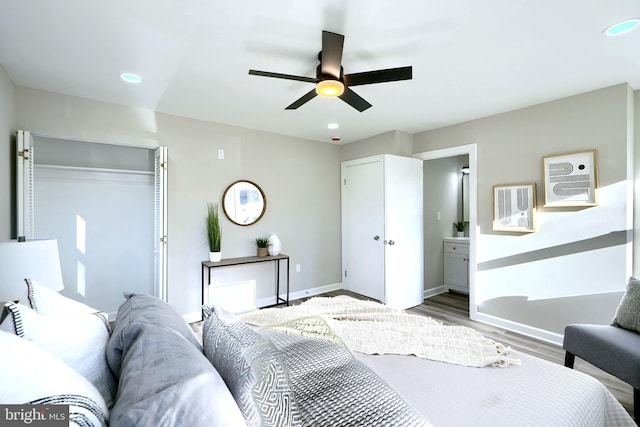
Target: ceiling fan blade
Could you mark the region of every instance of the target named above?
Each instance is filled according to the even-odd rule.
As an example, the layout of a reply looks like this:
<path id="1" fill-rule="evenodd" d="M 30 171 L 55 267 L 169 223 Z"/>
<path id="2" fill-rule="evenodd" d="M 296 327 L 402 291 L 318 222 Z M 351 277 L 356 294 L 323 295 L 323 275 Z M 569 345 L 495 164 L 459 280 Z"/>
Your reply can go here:
<path id="1" fill-rule="evenodd" d="M 353 91 L 347 87 L 342 95 L 338 97 L 356 109 L 361 112 L 373 106 Z"/>
<path id="2" fill-rule="evenodd" d="M 402 67 L 378 70 L 344 75 L 344 81 L 347 86 L 355 86 L 369 84 L 380 83 L 412 79 L 412 66 L 408 66 L 406 67 Z"/>
<path id="3" fill-rule="evenodd" d="M 308 77 L 291 75 L 287 74 L 269 72 L 263 71 L 253 70 L 249 70 L 249 75 L 261 76 L 299 81 L 312 83 L 316 83 L 318 79 Z"/>
<path id="4" fill-rule="evenodd" d="M 285 108 L 287 110 L 297 109 L 298 108 L 317 96 L 317 94 L 315 88 L 308 92 L 300 98 Z"/>
<path id="5" fill-rule="evenodd" d="M 322 75 L 323 74 L 332 76 L 340 80 L 341 72 L 341 64 L 343 51 L 344 37 L 343 35 L 338 34 L 326 31 L 322 31 L 321 71 Z"/>

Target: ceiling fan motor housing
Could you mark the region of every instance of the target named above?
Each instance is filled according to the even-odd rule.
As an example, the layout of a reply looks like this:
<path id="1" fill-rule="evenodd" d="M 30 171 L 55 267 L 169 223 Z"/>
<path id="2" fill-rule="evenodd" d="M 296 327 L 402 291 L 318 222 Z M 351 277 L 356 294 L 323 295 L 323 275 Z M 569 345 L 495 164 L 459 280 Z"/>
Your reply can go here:
<path id="1" fill-rule="evenodd" d="M 344 36 L 323 30 L 322 35 L 322 49 L 318 54 L 319 65 L 316 70 L 316 78 L 255 70 L 249 70 L 249 74 L 254 75 L 313 83 L 317 86 L 286 107 L 287 111 L 297 109 L 318 95 L 332 97 L 336 96 L 360 112 L 367 110 L 372 105 L 348 87 L 370 84 L 381 83 L 412 79 L 412 66 L 369 71 L 344 75 L 344 70 L 341 64 Z"/>

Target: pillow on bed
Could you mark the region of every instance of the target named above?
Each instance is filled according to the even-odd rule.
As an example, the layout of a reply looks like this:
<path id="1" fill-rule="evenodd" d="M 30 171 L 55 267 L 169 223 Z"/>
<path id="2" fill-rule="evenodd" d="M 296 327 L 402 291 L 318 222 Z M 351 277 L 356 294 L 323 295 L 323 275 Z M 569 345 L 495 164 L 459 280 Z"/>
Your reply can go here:
<path id="1" fill-rule="evenodd" d="M 122 358 L 122 353 L 126 340 L 124 336 L 132 325 L 140 323 L 162 325 L 182 336 L 198 350 L 202 352 L 202 347 L 195 333 L 181 315 L 167 303 L 153 296 L 142 294 L 125 293 L 126 300 L 119 308 L 117 313 L 112 338 L 115 344 L 108 346 L 106 357 L 115 376 L 119 376 Z"/>
<path id="2" fill-rule="evenodd" d="M 86 378 L 100 391 L 109 408 L 115 395 L 116 382 L 107 363 L 105 352 L 107 342 L 109 338 L 109 330 L 106 313 L 86 313 L 62 315 L 41 315 L 25 305 L 12 303 L 7 303 L 3 306 L 7 317 L 0 324 L 0 330 L 11 333 L 35 344 L 60 359 Z"/>
<path id="3" fill-rule="evenodd" d="M 108 412 L 107 406 L 99 391 L 85 378 L 61 361 L 44 350 L 33 344 L 12 334 L 0 331 L 0 385 L 0 403 L 7 404 L 70 405 L 70 425 L 91 426 L 107 426 Z"/>
<path id="4" fill-rule="evenodd" d="M 25 297 L 19 301 L 40 313 L 48 315 L 55 314 L 86 313 L 95 313 L 99 310 L 64 296 L 59 293 L 28 278 L 25 279 L 26 287 L 26 292 Z"/>
<path id="5" fill-rule="evenodd" d="M 119 427 L 154 426 L 237 426 L 244 425 L 244 420 L 230 392 L 222 379 L 200 350 L 193 345 L 184 337 L 168 326 L 137 321 L 117 328 L 109 342 L 111 356 L 119 354 L 121 359 L 117 364 L 119 368 L 119 382 L 117 398 L 111 412 L 110 425 Z M 117 347 L 116 351 L 112 351 L 111 347 Z"/>
<path id="6" fill-rule="evenodd" d="M 203 312 L 208 315 L 203 325 L 203 339 L 205 355 L 224 379 L 249 426 L 292 426 L 301 425 L 300 412 L 292 391 L 288 385 L 288 373 L 280 358 L 278 351 L 268 338 L 257 333 L 233 315 L 218 308 L 203 307 Z"/>
<path id="7" fill-rule="evenodd" d="M 623 328 L 637 332 L 640 332 L 640 280 L 633 277 L 631 277 L 628 282 L 625 293 L 616 311 L 612 324 Z"/>

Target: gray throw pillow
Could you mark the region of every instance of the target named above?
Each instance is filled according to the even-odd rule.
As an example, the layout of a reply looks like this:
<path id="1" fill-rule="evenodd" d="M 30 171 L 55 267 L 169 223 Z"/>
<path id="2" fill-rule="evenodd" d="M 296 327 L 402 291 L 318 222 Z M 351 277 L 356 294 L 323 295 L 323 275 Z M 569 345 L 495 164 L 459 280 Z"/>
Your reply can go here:
<path id="1" fill-rule="evenodd" d="M 640 333 L 640 280 L 633 277 L 631 277 L 628 282 L 625 293 L 616 311 L 612 324 L 620 327 Z"/>
<path id="2" fill-rule="evenodd" d="M 227 384 L 249 426 L 276 426 L 281 427 L 302 425 L 300 411 L 289 384 L 289 375 L 277 349 L 267 337 L 256 332 L 232 314 L 217 308 L 210 309 L 205 307 L 203 311 L 209 315 L 203 325 L 203 341 L 205 354 Z"/>
<path id="3" fill-rule="evenodd" d="M 117 330 L 108 345 L 118 347 L 121 354 L 118 391 L 115 403 L 111 411 L 110 425 L 121 427 L 156 426 L 188 426 L 193 427 L 232 426 L 245 426 L 244 420 L 232 396 L 223 380 L 201 351 L 189 343 L 187 339 L 168 326 L 143 322 L 129 324 Z"/>
<path id="4" fill-rule="evenodd" d="M 195 333 L 184 319 L 175 309 L 165 302 L 153 296 L 142 294 L 125 294 L 126 301 L 119 307 L 115 322 L 111 340 L 113 341 L 107 348 L 106 357 L 114 375 L 119 378 L 122 359 L 122 351 L 127 340 L 126 334 L 131 332 L 130 326 L 142 323 L 146 324 L 161 325 L 174 331 L 183 337 L 197 349 L 201 352 L 202 347 Z"/>

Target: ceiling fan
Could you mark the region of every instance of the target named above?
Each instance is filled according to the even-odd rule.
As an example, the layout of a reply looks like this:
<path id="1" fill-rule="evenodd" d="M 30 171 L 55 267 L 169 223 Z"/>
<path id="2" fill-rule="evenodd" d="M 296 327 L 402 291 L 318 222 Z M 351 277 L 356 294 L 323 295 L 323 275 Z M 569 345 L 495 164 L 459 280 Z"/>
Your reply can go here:
<path id="1" fill-rule="evenodd" d="M 318 95 L 330 97 L 337 96 L 351 106 L 361 112 L 371 107 L 371 104 L 351 90 L 350 86 L 354 86 L 412 79 L 412 66 L 377 70 L 350 74 L 344 74 L 341 62 L 345 36 L 323 30 L 322 35 L 322 50 L 318 53 L 319 65 L 317 69 L 315 78 L 278 73 L 254 70 L 249 70 L 250 75 L 269 77 L 306 82 L 316 84 L 316 87 L 285 108 L 289 110 L 298 108 Z"/>

